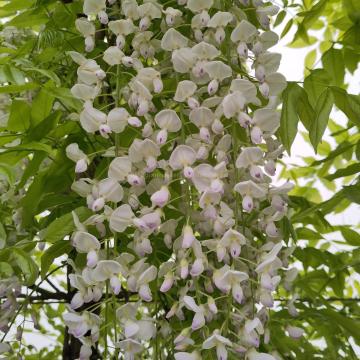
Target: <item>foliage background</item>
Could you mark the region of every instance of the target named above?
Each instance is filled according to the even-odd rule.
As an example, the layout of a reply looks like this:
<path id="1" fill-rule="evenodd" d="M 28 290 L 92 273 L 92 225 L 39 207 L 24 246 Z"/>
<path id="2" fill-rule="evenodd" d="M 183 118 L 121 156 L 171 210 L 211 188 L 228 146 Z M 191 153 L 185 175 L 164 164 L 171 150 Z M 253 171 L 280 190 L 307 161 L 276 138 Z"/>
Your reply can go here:
<path id="1" fill-rule="evenodd" d="M 303 80 L 292 78 L 283 94 L 284 102 L 280 135 L 289 152 L 299 129 L 303 129 L 303 137 L 318 153 L 305 156 L 293 166 L 285 157 L 281 177 L 292 179 L 297 185 L 291 195 L 292 222 L 283 221 L 282 228 L 287 242 L 298 246 L 294 253 L 294 262 L 301 271 L 292 291 L 297 293 L 298 325 L 305 328 L 306 334 L 301 340 L 295 341 L 283 334 L 283 327 L 291 317 L 287 311 L 273 311 L 271 321 L 272 333 L 278 335 L 271 340 L 285 359 L 358 359 L 356 344 L 360 345 L 360 309 L 359 305 L 360 239 L 358 228 L 360 193 L 359 173 L 360 169 L 360 104 L 358 79 L 354 78 L 360 57 L 360 3 L 356 0 L 325 0 L 273 1 L 283 7 L 274 24 L 275 30 L 287 39 L 292 38 L 289 46 L 306 52 Z M 0 15 L 3 20 L 0 50 L 0 105 L 1 109 L 0 172 L 2 179 L 0 242 L 0 272 L 5 275 L 13 270 L 23 276 L 31 292 L 50 278 L 55 286 L 67 291 L 61 266 L 62 255 L 70 251 L 70 246 L 62 239 L 74 229 L 70 210 L 76 209 L 80 217 L 89 215 L 83 202 L 69 190 L 74 178 L 73 163 L 65 157 L 65 147 L 75 141 L 88 153 L 94 153 L 102 146 L 85 133 L 76 122 L 70 120 L 72 114 L 82 107 L 69 91 L 76 77 L 76 67 L 65 53 L 70 50 L 83 50 L 83 40 L 74 28 L 75 17 L 81 13 L 82 2 L 67 0 L 13 0 L 0 2 Z M 63 328 L 57 319 L 64 308 L 64 304 L 45 304 L 40 295 L 16 322 L 31 332 L 17 352 L 27 354 L 25 359 L 47 359 L 59 357 L 62 350 Z M 53 338 L 53 346 L 32 348 L 31 344 L 35 333 L 41 333 Z M 351 213 L 354 222 L 335 223 L 336 216 Z M 278 302 L 287 302 L 291 294 L 282 289 L 278 295 Z M 98 176 L 107 164 L 106 159 L 96 158 Z M 32 329 L 31 314 L 42 319 L 38 330 Z M 45 238 L 48 244 L 44 252 L 35 245 Z M 101 40 L 91 55 L 95 57 L 102 52 Z M 17 222 L 15 209 L 23 208 L 21 223 Z M 348 92 L 349 83 L 355 83 L 354 96 Z M 299 68 L 303 65 L 297 61 L 292 66 Z M 52 292 L 51 284 L 43 287 Z M 96 35 L 101 39 L 101 28 Z M 326 130 L 326 140 L 321 141 Z"/>

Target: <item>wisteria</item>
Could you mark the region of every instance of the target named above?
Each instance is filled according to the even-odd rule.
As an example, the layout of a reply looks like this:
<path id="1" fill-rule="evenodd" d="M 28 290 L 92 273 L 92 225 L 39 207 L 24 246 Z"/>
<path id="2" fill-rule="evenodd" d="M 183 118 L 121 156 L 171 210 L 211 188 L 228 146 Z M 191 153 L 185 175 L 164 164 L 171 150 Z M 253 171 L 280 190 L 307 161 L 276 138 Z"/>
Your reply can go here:
<path id="1" fill-rule="evenodd" d="M 109 47 L 103 52 L 104 69 L 94 60 L 76 52 L 68 53 L 78 65 L 78 80 L 71 92 L 85 103 L 78 119 L 85 132 L 97 133 L 109 141 L 104 150 L 111 161 L 105 178 L 80 178 L 74 182 L 72 190 L 85 198 L 94 215 L 83 224 L 73 215 L 77 229 L 70 240 L 78 253 L 86 253 L 86 267 L 74 267 L 71 282 L 76 291 L 64 320 L 73 335 L 82 341 L 80 359 L 88 359 L 99 340 L 99 328 L 105 319 L 90 310 L 79 311 L 86 303 L 104 302 L 126 289 L 135 301 L 115 306 L 115 324 L 110 323 L 106 335 L 114 339 L 114 348 L 126 359 L 134 359 L 140 354 L 154 354 L 156 360 L 173 352 L 176 360 L 211 358 L 215 352 L 218 360 L 226 360 L 230 353 L 252 360 L 277 359 L 276 348 L 269 354 L 259 351 L 272 335 L 267 328 L 269 310 L 275 305 L 273 296 L 281 281 L 289 251 L 283 251 L 282 234 L 276 223 L 287 215 L 287 194 L 293 185 L 275 186 L 272 180 L 276 173 L 276 161 L 282 154 L 283 148 L 276 135 L 280 120 L 279 95 L 286 86 L 286 79 L 279 73 L 280 55 L 268 50 L 278 42 L 278 36 L 270 30 L 271 16 L 278 12 L 278 7 L 258 1 L 241 1 L 244 10 L 239 10 L 236 1 L 191 0 L 178 2 L 174 8 L 153 0 L 139 4 L 133 0 L 121 1 L 121 8 L 112 1 L 84 0 L 84 17 L 76 20 L 76 26 L 85 39 L 85 51 L 90 52 L 96 47 L 95 34 L 98 22 L 105 25 Z M 67 156 L 76 163 L 75 173 L 84 174 L 92 159 L 74 143 L 67 147 Z M 98 98 L 109 89 L 115 102 L 104 111 Z M 130 144 L 124 146 L 122 133 L 129 127 L 136 135 Z M 289 326 L 286 331 L 294 338 L 302 335 L 302 329 Z M 169 336 L 172 340 L 165 351 L 150 340 L 166 342 Z M 245 10 L 254 8 L 257 18 L 247 18 Z M 192 319 L 190 328 L 182 328 L 180 324 L 184 319 Z M 95 224 L 96 234 L 87 228 Z"/>
<path id="2" fill-rule="evenodd" d="M 82 222 L 74 211 L 73 220 L 76 228 L 69 240 L 76 252 L 86 257 L 82 265 L 68 258 L 70 283 L 75 292 L 63 320 L 70 334 L 82 342 L 79 359 L 88 360 L 99 345 L 104 349 L 104 360 L 114 356 L 124 359 L 148 358 L 185 360 L 242 358 L 250 360 L 269 360 L 280 359 L 277 349 L 268 346 L 273 335 L 267 326 L 274 303 L 274 296 L 280 284 L 289 290 L 297 272 L 286 267 L 293 248 L 286 248 L 278 222 L 288 216 L 287 193 L 293 188 L 291 183 L 275 184 L 276 164 L 284 149 L 276 133 L 280 125 L 280 95 L 287 85 L 285 77 L 278 72 L 281 55 L 268 50 L 278 43 L 278 35 L 270 30 L 271 20 L 279 8 L 261 0 L 217 0 L 137 1 L 84 0 L 83 17 L 76 19 L 76 28 L 84 39 L 84 54 L 73 51 L 67 53 L 77 65 L 78 82 L 71 89 L 72 95 L 83 102 L 82 112 L 72 115 L 85 132 L 97 136 L 102 148 L 94 153 L 86 153 L 77 142 L 67 146 L 65 155 L 75 163 L 72 191 L 85 199 L 93 215 Z M 16 304 L 11 296 L 19 287 L 16 280 L 1 281 L 1 294 L 10 296 L 2 306 L 1 327 L 6 326 Z M 303 330 L 290 324 L 282 330 L 294 338 L 302 337 Z M 95 53 L 98 32 L 103 32 L 108 47 Z M 106 167 L 97 172 L 94 158 L 108 159 Z M 296 316 L 296 310 L 290 303 L 289 310 Z"/>

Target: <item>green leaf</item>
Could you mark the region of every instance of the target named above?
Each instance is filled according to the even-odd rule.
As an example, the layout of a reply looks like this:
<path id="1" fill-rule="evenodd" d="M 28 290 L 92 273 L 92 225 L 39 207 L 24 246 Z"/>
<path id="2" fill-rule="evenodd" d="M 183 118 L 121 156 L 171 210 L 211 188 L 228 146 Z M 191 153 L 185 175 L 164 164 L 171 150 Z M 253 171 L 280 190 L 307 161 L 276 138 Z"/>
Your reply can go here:
<path id="1" fill-rule="evenodd" d="M 314 49 L 309 52 L 308 53 L 305 58 L 305 67 L 311 70 L 315 63 L 317 55 L 317 49 Z"/>
<path id="2" fill-rule="evenodd" d="M 30 122 L 30 107 L 27 103 L 27 102 L 20 100 L 13 100 L 12 104 L 11 104 L 9 120 L 8 119 L 7 129 L 10 131 L 24 131 L 29 128 Z"/>
<path id="3" fill-rule="evenodd" d="M 32 258 L 30 254 L 19 248 L 13 248 L 11 254 L 13 262 L 19 267 L 25 279 L 25 285 L 30 286 L 34 284 L 38 276 L 38 268 L 36 264 Z"/>
<path id="4" fill-rule="evenodd" d="M 6 243 L 7 235 L 4 227 L 2 223 L 0 223 L 0 249 L 3 249 L 5 247 Z"/>
<path id="5" fill-rule="evenodd" d="M 330 113 L 334 102 L 334 100 L 331 89 L 328 89 L 323 92 L 317 102 L 315 110 L 316 115 L 315 120 L 312 125 L 309 134 L 311 143 L 316 153 L 317 149 L 319 143 L 322 139 L 324 133 L 326 129 L 329 118 Z"/>
<path id="6" fill-rule="evenodd" d="M 48 155 L 44 152 L 35 152 L 33 157 L 24 171 L 20 181 L 16 188 L 20 189 L 24 186 L 26 182 L 30 177 L 35 175 L 37 173 L 40 166 L 42 162 L 47 156 Z"/>
<path id="7" fill-rule="evenodd" d="M 317 21 L 320 15 L 325 8 L 326 4 L 328 0 L 319 0 L 310 10 L 303 12 L 299 12 L 297 15 L 300 17 L 304 17 L 301 24 L 302 25 L 307 29 L 310 29 L 312 24 L 316 21 Z"/>
<path id="8" fill-rule="evenodd" d="M 9 184 L 12 185 L 14 184 L 16 179 L 15 172 L 14 168 L 13 167 L 9 165 L 4 163 L 0 163 L 0 174 L 1 174 L 5 175 L 7 179 Z"/>
<path id="9" fill-rule="evenodd" d="M 286 11 L 284 10 L 283 10 L 279 12 L 277 16 L 273 26 L 275 27 L 281 24 L 284 19 L 286 15 Z"/>
<path id="10" fill-rule="evenodd" d="M 293 82 L 289 82 L 286 89 L 284 90 L 282 95 L 283 99 L 283 105 L 281 114 L 280 127 L 280 134 L 283 144 L 290 155 L 291 146 L 297 134 L 298 130 L 298 124 L 299 118 L 297 112 L 297 100 L 301 93 L 301 88 L 298 84 Z"/>
<path id="11" fill-rule="evenodd" d="M 13 66 L 7 64 L 2 67 L 2 69 L 3 75 L 7 82 L 12 84 L 21 85 L 25 84 L 25 77 L 22 71 Z"/>
<path id="12" fill-rule="evenodd" d="M 1 86 L 0 89 L 0 94 L 3 93 L 19 93 L 24 91 L 31 90 L 35 89 L 39 87 L 39 84 L 32 82 L 30 84 L 30 82 L 23 85 L 11 85 Z"/>
<path id="13" fill-rule="evenodd" d="M 50 132 L 55 128 L 59 121 L 62 115 L 62 111 L 54 111 L 42 121 L 37 125 L 35 127 L 31 128 L 27 136 L 26 140 L 33 141 L 39 141 L 42 139 Z"/>
<path id="14" fill-rule="evenodd" d="M 81 101 L 75 98 L 74 97 L 71 92 L 70 89 L 64 88 L 46 87 L 45 90 L 50 94 L 55 97 L 67 108 L 75 110 L 80 111 L 82 107 Z"/>
<path id="15" fill-rule="evenodd" d="M 13 18 L 8 22 L 5 24 L 8 26 L 14 26 L 20 28 L 33 27 L 41 25 L 47 23 L 49 20 L 48 16 L 44 13 L 38 10 L 40 9 L 38 7 L 37 11 L 32 10 L 25 11 Z"/>
<path id="16" fill-rule="evenodd" d="M 308 98 L 312 107 L 315 107 L 317 100 L 321 94 L 330 84 L 330 80 L 329 76 L 325 70 L 321 69 L 316 69 L 311 71 L 310 75 L 305 78 L 304 83 L 304 88 L 308 96 Z"/>
<path id="17" fill-rule="evenodd" d="M 45 173 L 43 172 L 38 174 L 37 174 L 27 191 L 25 196 L 21 199 L 20 203 L 22 207 L 23 212 L 22 213 L 22 223 L 23 227 L 28 227 L 34 223 L 34 216 L 37 215 L 37 211 L 38 205 L 43 196 L 43 191 L 45 184 Z"/>
<path id="18" fill-rule="evenodd" d="M 340 326 L 344 329 L 344 330 L 348 336 L 352 336 L 357 342 L 360 341 L 360 326 L 359 322 L 347 316 L 343 316 L 340 312 L 331 310 L 329 307 L 325 309 L 319 309 L 317 310 L 318 312 L 327 316 L 331 319 L 330 323 L 333 322 Z"/>
<path id="19" fill-rule="evenodd" d="M 297 238 L 298 237 L 299 239 L 314 240 L 319 240 L 323 238 L 319 233 L 308 228 L 303 227 L 296 229 Z"/>
<path id="20" fill-rule="evenodd" d="M 286 37 L 285 36 L 290 30 L 293 24 L 293 19 L 291 18 L 287 23 L 284 28 L 280 36 L 280 38 Z"/>
<path id="21" fill-rule="evenodd" d="M 334 159 L 340 155 L 353 148 L 355 144 L 351 144 L 347 142 L 343 142 L 345 143 L 342 143 L 325 158 L 320 160 L 314 161 L 311 165 L 311 166 L 318 165 L 330 161 Z"/>
<path id="22" fill-rule="evenodd" d="M 338 86 L 342 86 L 344 81 L 345 71 L 345 67 L 342 50 L 336 49 L 332 47 L 322 56 L 322 63 L 324 68 L 331 78 L 332 80 L 332 84 Z"/>
<path id="23" fill-rule="evenodd" d="M 296 107 L 299 118 L 302 123 L 307 130 L 310 131 L 313 122 L 315 117 L 315 112 L 309 101 L 308 95 L 305 90 L 304 88 L 300 87 L 299 94 L 301 91 L 301 93 L 297 100 L 297 107 Z"/>
<path id="24" fill-rule="evenodd" d="M 360 139 L 357 143 L 355 152 L 357 160 L 359 160 L 360 162 Z"/>
<path id="25" fill-rule="evenodd" d="M 358 126 L 360 126 L 360 98 L 359 96 L 347 94 L 345 90 L 338 87 L 331 86 L 331 89 L 334 96 L 335 101 L 335 105 L 348 117 L 348 119 Z"/>
<path id="26" fill-rule="evenodd" d="M 50 113 L 51 112 L 54 100 L 54 97 L 50 94 L 43 88 L 40 91 L 35 98 L 32 103 L 31 112 L 31 124 L 33 127 L 41 123 Z"/>
<path id="27" fill-rule="evenodd" d="M 343 190 L 345 195 L 349 200 L 358 204 L 360 204 L 360 185 L 358 184 L 354 185 L 352 185 L 343 187 Z"/>
<path id="28" fill-rule="evenodd" d="M 341 231 L 340 229 L 342 235 L 348 244 L 355 246 L 360 246 L 360 236 L 359 232 L 357 232 L 349 228 L 345 227 L 341 227 Z"/>
<path id="29" fill-rule="evenodd" d="M 337 170 L 336 172 L 325 177 L 326 179 L 331 181 L 332 180 L 342 177 L 348 176 L 356 174 L 360 172 L 360 163 L 356 163 L 356 164 L 349 165 L 348 167 L 341 169 Z"/>
<path id="30" fill-rule="evenodd" d="M 7 16 L 19 10 L 22 10 L 27 9 L 32 6 L 35 2 L 35 0 L 11 0 L 10 2 L 4 5 L 2 5 L 1 10 L 1 16 Z"/>
<path id="31" fill-rule="evenodd" d="M 61 81 L 57 75 L 56 74 L 56 73 L 50 70 L 43 69 L 39 68 L 33 68 L 31 67 L 24 70 L 29 71 L 37 72 L 45 76 L 51 80 L 57 85 L 55 86 L 59 86 L 61 85 Z"/>
<path id="32" fill-rule="evenodd" d="M 72 213 L 70 212 L 53 221 L 46 229 L 44 235 L 44 241 L 52 243 L 65 239 L 63 238 L 68 235 L 75 230 L 75 225 L 73 219 Z M 87 208 L 81 207 L 74 210 L 79 217 L 80 221 L 84 221 L 91 215 L 91 211 Z"/>
<path id="33" fill-rule="evenodd" d="M 357 0 L 343 0 L 343 7 L 346 12 L 347 10 L 347 13 L 350 19 L 355 23 L 359 23 L 360 21 L 360 2 Z"/>
<path id="34" fill-rule="evenodd" d="M 8 150 L 6 150 L 10 152 L 17 151 L 26 151 L 30 153 L 31 152 L 42 151 L 48 153 L 49 155 L 53 155 L 54 151 L 51 146 L 40 142 L 36 142 L 35 141 L 31 142 L 22 144 L 12 147 Z"/>
<path id="35" fill-rule="evenodd" d="M 72 248 L 71 243 L 68 241 L 58 241 L 45 251 L 41 257 L 41 275 L 42 279 L 45 278 L 46 274 L 54 260 L 64 254 L 67 254 Z"/>

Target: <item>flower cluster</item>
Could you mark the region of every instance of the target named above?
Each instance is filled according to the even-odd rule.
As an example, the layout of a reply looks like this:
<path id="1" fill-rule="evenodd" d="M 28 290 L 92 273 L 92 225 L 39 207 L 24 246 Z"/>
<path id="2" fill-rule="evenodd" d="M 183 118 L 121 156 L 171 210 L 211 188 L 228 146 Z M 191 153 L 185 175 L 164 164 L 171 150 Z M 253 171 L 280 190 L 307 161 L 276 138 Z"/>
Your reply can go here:
<path id="1" fill-rule="evenodd" d="M 258 351 L 261 344 L 269 344 L 271 335 L 267 326 L 270 310 L 274 305 L 273 295 L 281 281 L 291 250 L 284 250 L 279 223 L 287 214 L 287 194 L 293 186 L 289 182 L 277 187 L 272 180 L 276 173 L 276 162 L 284 150 L 275 133 L 280 126 L 279 96 L 286 85 L 286 79 L 279 73 L 280 55 L 268 50 L 278 42 L 278 36 L 269 29 L 270 19 L 279 9 L 260 0 L 221 1 L 207 0 L 181 0 L 169 2 L 175 7 L 166 6 L 155 0 L 123 0 L 120 7 L 116 1 L 84 0 L 84 16 L 76 21 L 76 27 L 85 39 L 85 51 L 91 54 L 96 47 L 96 34 L 99 23 L 105 32 L 107 48 L 97 60 L 75 52 L 68 53 L 78 65 L 78 82 L 72 88 L 72 94 L 84 103 L 78 119 L 85 132 L 104 138 L 102 156 L 109 164 L 95 177 L 90 170 L 95 155 L 85 153 L 75 142 L 66 148 L 67 156 L 76 163 L 75 173 L 85 175 L 74 182 L 72 190 L 84 198 L 94 214 L 82 224 L 74 213 L 75 230 L 70 241 L 78 253 L 87 256 L 82 268 L 72 263 L 71 284 L 76 291 L 70 305 L 72 310 L 63 317 L 72 334 L 83 342 L 80 359 L 89 359 L 93 347 L 99 340 L 99 328 L 104 318 L 88 310 L 82 311 L 84 306 L 112 298 L 121 299 L 123 290 L 135 300 L 116 307 L 115 346 L 129 360 L 152 347 L 151 352 L 173 353 L 176 360 L 207 359 L 214 350 L 218 360 L 226 360 L 229 353 L 252 360 L 277 358 L 275 348 L 272 355 Z M 172 342 L 165 350 L 158 348 L 158 342 L 167 343 L 170 336 Z M 182 330 L 176 324 L 184 320 Z M 288 286 L 294 277 L 287 277 Z M 289 332 L 301 333 L 292 328 Z"/>

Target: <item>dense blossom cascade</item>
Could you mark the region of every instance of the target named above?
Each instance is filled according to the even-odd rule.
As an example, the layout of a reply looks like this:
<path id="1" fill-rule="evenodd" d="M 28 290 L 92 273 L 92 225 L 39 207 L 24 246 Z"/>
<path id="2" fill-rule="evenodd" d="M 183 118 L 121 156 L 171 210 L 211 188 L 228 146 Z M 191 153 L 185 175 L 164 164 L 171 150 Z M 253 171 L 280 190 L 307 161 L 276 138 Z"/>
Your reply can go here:
<path id="1" fill-rule="evenodd" d="M 279 73 L 280 55 L 268 50 L 278 42 L 278 36 L 269 29 L 272 17 L 279 9 L 260 0 L 219 1 L 213 0 L 144 1 L 126 0 L 120 1 L 84 0 L 84 16 L 76 20 L 76 27 L 85 39 L 85 53 L 68 52 L 78 67 L 78 82 L 72 88 L 73 95 L 83 101 L 83 111 L 77 116 L 83 129 L 88 133 L 102 137 L 100 155 L 108 160 L 108 167 L 90 177 L 94 154 L 87 154 L 76 142 L 67 147 L 67 156 L 76 163 L 73 191 L 85 198 L 94 215 L 82 223 L 74 212 L 75 231 L 69 240 L 77 252 L 87 257 L 82 267 L 69 259 L 73 272 L 69 279 L 76 292 L 63 319 L 71 334 L 82 341 L 80 359 L 89 359 L 100 337 L 105 318 L 111 310 L 114 321 L 106 323 L 105 342 L 113 344 L 105 349 L 125 359 L 134 359 L 141 355 L 160 359 L 167 356 L 180 360 L 244 358 L 251 360 L 267 360 L 280 358 L 271 342 L 272 335 L 267 326 L 270 310 L 274 305 L 274 293 L 283 279 L 289 289 L 293 271 L 286 275 L 287 258 L 293 249 L 285 249 L 278 223 L 287 213 L 287 193 L 293 188 L 289 182 L 275 187 L 276 163 L 284 150 L 276 134 L 280 124 L 279 96 L 286 85 L 286 79 Z M 108 47 L 96 55 L 96 34 L 105 30 Z M 301 328 L 288 327 L 290 336 L 301 336 Z M 99 313 L 93 304 L 102 302 L 107 311 Z M 127 293 L 127 302 L 119 298 L 123 292 Z"/>

